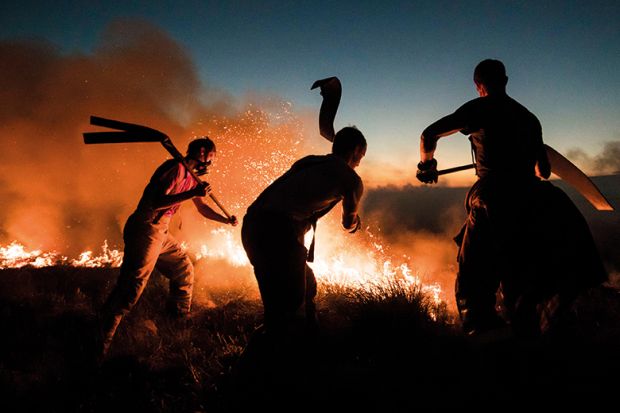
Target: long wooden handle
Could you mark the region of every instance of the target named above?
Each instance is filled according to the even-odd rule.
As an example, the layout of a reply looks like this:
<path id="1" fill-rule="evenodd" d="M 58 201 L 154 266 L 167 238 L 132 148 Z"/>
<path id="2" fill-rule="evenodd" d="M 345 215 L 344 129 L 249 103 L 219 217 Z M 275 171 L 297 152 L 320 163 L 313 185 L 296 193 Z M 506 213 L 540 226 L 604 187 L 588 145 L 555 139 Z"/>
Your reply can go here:
<path id="1" fill-rule="evenodd" d="M 464 165 L 456 167 L 445 169 L 438 171 L 437 170 L 437 175 L 443 175 L 461 171 L 470 169 L 475 168 L 475 164 L 467 164 L 469 165 Z"/>

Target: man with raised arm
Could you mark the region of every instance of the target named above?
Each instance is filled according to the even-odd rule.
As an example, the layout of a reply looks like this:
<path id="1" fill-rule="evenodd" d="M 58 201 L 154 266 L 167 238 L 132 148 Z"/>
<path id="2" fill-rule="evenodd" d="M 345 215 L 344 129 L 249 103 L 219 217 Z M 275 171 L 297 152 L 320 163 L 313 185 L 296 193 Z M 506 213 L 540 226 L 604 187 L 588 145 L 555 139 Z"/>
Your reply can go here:
<path id="1" fill-rule="evenodd" d="M 354 170 L 366 153 L 367 142 L 361 132 L 354 127 L 345 127 L 335 134 L 332 124 L 340 98 L 340 84 L 337 78 L 330 78 L 319 82 L 323 97 L 320 118 L 320 133 L 333 144 L 331 153 L 326 155 L 310 155 L 296 161 L 288 171 L 267 187 L 249 207 L 242 226 L 242 239 L 245 250 L 253 266 L 264 307 L 264 325 L 266 333 L 277 335 L 286 334 L 303 326 L 316 327 L 316 311 L 314 301 L 316 293 L 316 282 L 313 272 L 306 262 L 313 260 L 314 239 L 309 252 L 304 245 L 304 236 L 312 227 L 316 227 L 317 220 L 326 214 L 337 204 L 342 201 L 342 227 L 353 234 L 360 226 L 358 209 L 363 190 L 362 180 Z"/>
<path id="2" fill-rule="evenodd" d="M 437 162 L 434 155 L 438 139 L 459 132 L 469 135 L 475 157 L 477 180 L 468 193 L 466 200 L 467 219 L 460 233 L 455 239 L 459 247 L 456 299 L 464 330 L 469 335 L 501 327 L 505 321 L 496 312 L 496 295 L 500 286 L 507 319 L 518 334 L 538 334 L 554 321 L 543 304 L 555 297 L 556 308 L 566 310 L 580 289 L 600 283 L 606 276 L 587 225 L 582 215 L 563 192 L 546 181 L 552 171 L 543 142 L 541 125 L 537 117 L 506 93 L 507 75 L 502 61 L 488 59 L 479 63 L 474 72 L 474 81 L 479 97 L 464 104 L 453 113 L 440 119 L 426 128 L 420 138 L 420 160 L 416 176 L 422 183 L 437 183 Z"/>
<path id="3" fill-rule="evenodd" d="M 175 239 L 169 232 L 169 223 L 182 202 L 191 199 L 198 212 L 207 219 L 235 226 L 238 222 L 234 215 L 229 219 L 213 210 L 202 198 L 211 191 L 209 184 L 203 183 L 198 186 L 196 181 L 179 161 L 171 159 L 164 162 L 155 172 L 147 185 L 135 211 L 128 219 L 124 227 L 123 236 L 125 244 L 123 261 L 117 283 L 104 305 L 101 316 L 101 357 L 106 355 L 116 331 L 122 319 L 136 304 L 145 288 L 152 272 L 156 269 L 170 280 L 169 296 L 167 309 L 171 316 L 182 319 L 190 313 L 194 277 L 193 266 L 189 258 Z M 215 145 L 211 139 L 204 137 L 190 141 L 185 159 L 187 166 L 200 173 L 206 171 L 206 167 L 212 163 L 216 154 Z"/>

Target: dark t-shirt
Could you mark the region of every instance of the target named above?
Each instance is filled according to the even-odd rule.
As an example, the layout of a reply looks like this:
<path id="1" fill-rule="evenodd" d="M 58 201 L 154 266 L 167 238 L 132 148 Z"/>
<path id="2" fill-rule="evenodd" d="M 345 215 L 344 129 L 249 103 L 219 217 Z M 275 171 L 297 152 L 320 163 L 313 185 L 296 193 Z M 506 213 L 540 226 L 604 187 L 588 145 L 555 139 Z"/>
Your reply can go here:
<path id="1" fill-rule="evenodd" d="M 535 175 L 535 166 L 539 155 L 543 150 L 542 130 L 539 120 L 522 105 L 507 95 L 495 95 L 475 99 L 464 104 L 452 115 L 462 127 L 461 132 L 469 135 L 476 155 L 477 173 L 482 178 L 490 173 L 516 177 L 531 176 Z"/>
<path id="2" fill-rule="evenodd" d="M 352 205 L 356 210 L 363 191 L 362 180 L 352 168 L 342 159 L 330 154 L 320 156 L 314 155 L 308 156 L 296 161 L 289 170 L 264 190 L 249 208 L 248 212 L 270 212 L 281 213 L 300 223 L 309 224 L 324 215 L 341 200 L 347 199 L 347 204 Z M 350 213 L 356 211 L 344 211 Z"/>

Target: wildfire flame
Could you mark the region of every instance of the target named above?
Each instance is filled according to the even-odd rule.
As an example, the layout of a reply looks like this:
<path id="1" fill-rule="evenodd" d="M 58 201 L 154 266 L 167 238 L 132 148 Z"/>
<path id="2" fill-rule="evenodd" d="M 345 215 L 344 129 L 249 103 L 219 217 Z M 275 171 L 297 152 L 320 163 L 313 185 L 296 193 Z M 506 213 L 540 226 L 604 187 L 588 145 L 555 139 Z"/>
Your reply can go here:
<path id="1" fill-rule="evenodd" d="M 390 285 L 398 285 L 406 289 L 413 288 L 418 289 L 429 296 L 436 305 L 442 302 L 442 290 L 438 284 L 426 284 L 411 270 L 408 257 L 402 257 L 402 262 L 396 262 L 394 257 L 390 257 L 382 243 L 371 233 L 367 230 L 367 237 L 371 240 L 370 244 L 371 248 L 351 248 L 349 243 L 347 248 L 333 248 L 333 238 L 321 237 L 323 247 L 318 249 L 316 262 L 310 264 L 319 282 L 362 289 L 370 291 Z M 106 267 L 118 267 L 122 264 L 123 252 L 109 248 L 107 241 L 103 242 L 101 254 L 96 255 L 90 250 L 80 253 L 78 258 L 70 259 L 55 252 L 44 252 L 40 250 L 28 251 L 24 245 L 14 241 L 7 246 L 0 246 L 0 269 L 17 268 L 28 266 L 37 268 L 58 265 L 95 268 Z M 198 245 L 197 252 L 190 252 L 196 248 L 185 242 L 181 245 L 197 259 L 217 259 L 224 260 L 234 267 L 249 267 L 250 263 L 240 243 L 235 237 L 232 229 L 219 228 L 211 231 L 210 247 L 205 244 Z M 337 237 L 333 233 L 330 237 Z"/>
<path id="2" fill-rule="evenodd" d="M 211 258 L 225 259 L 232 265 L 235 267 L 241 267 L 251 265 L 242 246 L 234 240 L 232 231 L 222 228 L 211 230 L 211 235 L 217 238 L 220 238 L 220 242 L 216 243 L 217 247 L 213 248 L 208 247 L 206 244 L 202 244 L 196 254 L 196 259 Z"/>
<path id="3" fill-rule="evenodd" d="M 424 283 L 419 276 L 414 274 L 411 268 L 411 258 L 406 256 L 400 257 L 392 256 L 387 248 L 371 230 L 367 227 L 362 235 L 353 243 L 343 238 L 349 234 L 340 234 L 328 229 L 318 235 L 323 243 L 318 246 L 315 262 L 311 264 L 317 278 L 324 283 L 349 286 L 369 291 L 375 291 L 389 285 L 398 286 L 407 289 L 418 289 L 429 296 L 435 304 L 439 304 L 443 301 L 441 297 L 442 291 L 438 283 Z"/>
<path id="4" fill-rule="evenodd" d="M 71 260 L 70 265 L 78 267 L 89 267 L 93 268 L 98 267 L 120 267 L 121 263 L 122 263 L 123 253 L 117 250 L 108 248 L 107 239 L 102 246 L 102 254 L 98 256 L 93 256 L 93 251 L 85 251 L 81 253 L 78 259 Z"/>
<path id="5" fill-rule="evenodd" d="M 123 253 L 108 247 L 107 240 L 105 240 L 102 246 L 102 254 L 94 256 L 92 251 L 85 251 L 81 253 L 77 259 L 70 259 L 54 251 L 48 252 L 44 252 L 40 250 L 34 250 L 28 251 L 25 246 L 16 241 L 14 241 L 6 247 L 0 245 L 0 269 L 15 268 L 21 268 L 27 266 L 38 268 L 59 265 L 67 265 L 77 267 L 88 267 L 92 268 L 101 267 L 119 267 L 122 261 Z"/>
<path id="6" fill-rule="evenodd" d="M 43 252 L 40 250 L 27 251 L 25 247 L 16 241 L 14 241 L 6 247 L 0 245 L 0 269 L 11 268 L 20 268 L 25 266 L 42 267 L 55 265 L 59 260 L 59 255 L 55 252 Z"/>

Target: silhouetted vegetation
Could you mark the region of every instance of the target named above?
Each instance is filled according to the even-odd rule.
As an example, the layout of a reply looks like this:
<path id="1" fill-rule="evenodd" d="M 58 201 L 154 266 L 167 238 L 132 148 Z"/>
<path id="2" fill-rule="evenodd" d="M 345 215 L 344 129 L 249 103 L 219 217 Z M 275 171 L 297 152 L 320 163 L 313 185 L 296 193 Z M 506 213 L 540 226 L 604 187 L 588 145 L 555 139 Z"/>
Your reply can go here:
<path id="1" fill-rule="evenodd" d="M 461 335 L 454 316 L 416 289 L 407 289 L 396 282 L 369 291 L 325 284 L 319 291 L 320 329 L 315 335 L 297 334 L 282 340 L 269 340 L 256 330 L 261 321 L 261 303 L 239 291 L 212 292 L 213 306 L 194 305 L 192 320 L 181 325 L 165 316 L 166 280 L 155 273 L 139 303 L 121 327 L 108 359 L 101 365 L 95 365 L 92 353 L 97 311 L 119 273 L 117 269 L 50 267 L 39 269 L 28 268 L 0 270 L 0 388 L 4 411 L 86 411 L 210 412 L 282 407 L 296 410 L 396 411 L 435 408 L 555 406 L 584 404 L 592 407 L 611 400 L 619 383 L 620 297 L 616 288 L 600 288 L 586 293 L 575 306 L 576 324 L 560 335 L 529 340 L 497 335 L 471 340 Z"/>

